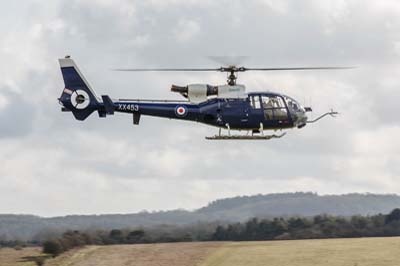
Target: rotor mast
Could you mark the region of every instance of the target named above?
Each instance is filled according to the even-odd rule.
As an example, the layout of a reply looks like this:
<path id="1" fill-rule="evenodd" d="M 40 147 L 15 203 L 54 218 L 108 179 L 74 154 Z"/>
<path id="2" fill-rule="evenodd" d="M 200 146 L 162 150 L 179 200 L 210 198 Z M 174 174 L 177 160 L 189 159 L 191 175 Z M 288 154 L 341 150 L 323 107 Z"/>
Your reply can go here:
<path id="1" fill-rule="evenodd" d="M 232 86 L 236 85 L 237 75 L 235 75 L 235 71 L 233 70 L 231 70 L 229 76 L 228 74 L 227 83 L 228 85 Z"/>
<path id="2" fill-rule="evenodd" d="M 226 72 L 228 73 L 227 78 L 227 83 L 229 86 L 233 86 L 237 84 L 236 83 L 238 76 L 237 72 L 242 72 L 246 71 L 246 68 L 242 67 L 238 67 L 234 65 L 233 65 L 226 67 L 222 67 L 218 69 L 221 72 Z"/>

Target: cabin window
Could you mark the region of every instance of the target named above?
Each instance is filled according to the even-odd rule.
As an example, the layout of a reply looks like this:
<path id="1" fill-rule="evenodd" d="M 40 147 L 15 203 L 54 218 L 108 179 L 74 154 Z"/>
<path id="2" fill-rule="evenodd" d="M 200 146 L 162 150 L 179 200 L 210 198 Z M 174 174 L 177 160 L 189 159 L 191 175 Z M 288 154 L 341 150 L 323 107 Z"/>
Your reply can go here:
<path id="1" fill-rule="evenodd" d="M 250 103 L 253 109 L 259 109 L 261 108 L 260 101 L 260 97 L 257 95 L 253 96 L 251 96 L 250 101 Z"/>
<path id="2" fill-rule="evenodd" d="M 283 98 L 276 96 L 262 96 L 262 97 L 261 101 L 263 106 L 265 119 L 268 120 L 285 120 L 288 118 L 287 111 Z"/>
<path id="3" fill-rule="evenodd" d="M 255 96 L 251 96 L 250 101 L 251 107 L 253 107 L 253 109 L 260 109 L 261 107 L 260 100 L 260 96 L 258 95 L 253 95 Z"/>

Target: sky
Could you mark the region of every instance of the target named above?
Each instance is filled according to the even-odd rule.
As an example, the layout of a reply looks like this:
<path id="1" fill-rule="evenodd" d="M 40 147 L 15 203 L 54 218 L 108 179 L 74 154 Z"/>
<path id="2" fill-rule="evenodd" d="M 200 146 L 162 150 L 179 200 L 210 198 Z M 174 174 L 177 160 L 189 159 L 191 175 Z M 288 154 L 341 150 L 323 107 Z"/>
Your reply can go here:
<path id="1" fill-rule="evenodd" d="M 321 194 L 366 193 L 400 193 L 400 125 L 398 113 L 400 109 L 400 2 L 396 0 L 250 0 L 244 1 L 212 0 L 150 0 L 146 1 L 124 0 L 50 0 L 0 1 L 0 213 L 33 214 L 43 216 L 78 214 L 131 213 L 143 210 L 196 209 L 215 199 L 243 195 L 304 191 L 311 191 Z M 57 100 L 64 86 L 57 59 L 70 54 L 99 95 L 106 94 L 114 98 L 182 99 L 169 91 L 171 84 L 184 85 L 192 83 L 224 84 L 226 76 L 220 73 L 130 73 L 112 72 L 112 68 L 135 67 L 220 67 L 221 63 L 210 60 L 209 56 L 247 56 L 244 65 L 248 67 L 338 66 L 358 66 L 352 70 L 328 71 L 245 73 L 239 75 L 239 83 L 245 84 L 248 91 L 273 91 L 285 93 L 314 108 L 313 118 L 333 108 L 341 114 L 336 118 L 327 118 L 304 128 L 290 130 L 283 139 L 267 141 L 207 141 L 203 137 L 216 134 L 218 129 L 195 123 L 142 116 L 140 126 L 132 125 L 132 116 L 121 114 L 101 119 L 95 114 L 83 122 L 76 121 L 70 113 L 62 113 Z"/>

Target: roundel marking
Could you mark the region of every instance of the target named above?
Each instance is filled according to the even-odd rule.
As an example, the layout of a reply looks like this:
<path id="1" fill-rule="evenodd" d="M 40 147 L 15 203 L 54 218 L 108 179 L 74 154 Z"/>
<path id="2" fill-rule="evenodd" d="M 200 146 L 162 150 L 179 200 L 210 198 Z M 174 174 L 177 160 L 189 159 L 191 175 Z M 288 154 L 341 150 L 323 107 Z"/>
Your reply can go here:
<path id="1" fill-rule="evenodd" d="M 88 94 L 88 93 L 83 90 L 75 90 L 71 96 L 71 102 L 73 106 L 77 109 L 83 109 L 87 108 L 90 102 L 90 98 Z"/>
<path id="2" fill-rule="evenodd" d="M 177 106 L 175 110 L 176 115 L 180 117 L 182 117 L 186 116 L 188 112 L 186 107 L 182 105 L 178 106 Z"/>

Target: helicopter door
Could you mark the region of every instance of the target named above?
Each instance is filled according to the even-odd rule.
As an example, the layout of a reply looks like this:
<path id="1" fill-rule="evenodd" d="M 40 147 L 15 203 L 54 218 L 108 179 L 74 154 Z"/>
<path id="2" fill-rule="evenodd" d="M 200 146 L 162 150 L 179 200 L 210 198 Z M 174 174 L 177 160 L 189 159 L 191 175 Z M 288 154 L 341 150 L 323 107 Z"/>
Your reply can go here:
<path id="1" fill-rule="evenodd" d="M 285 103 L 282 97 L 273 95 L 269 96 L 263 96 L 261 97 L 261 101 L 263 109 L 264 117 L 264 124 L 267 126 L 282 126 L 280 125 L 285 124 L 289 121 L 287 108 Z"/>
<path id="2" fill-rule="evenodd" d="M 263 122 L 264 120 L 263 114 L 263 110 L 261 106 L 260 95 L 251 95 L 249 98 L 249 103 L 250 105 L 249 112 L 251 120 L 250 123 L 255 128 L 259 128 L 260 124 L 260 122 Z"/>
<path id="3" fill-rule="evenodd" d="M 248 116 L 247 111 L 248 111 L 246 107 L 247 103 L 244 99 L 226 99 L 226 101 L 223 110 L 223 115 L 225 123 L 229 123 L 232 129 L 233 128 L 238 128 L 242 127 L 248 123 Z"/>

